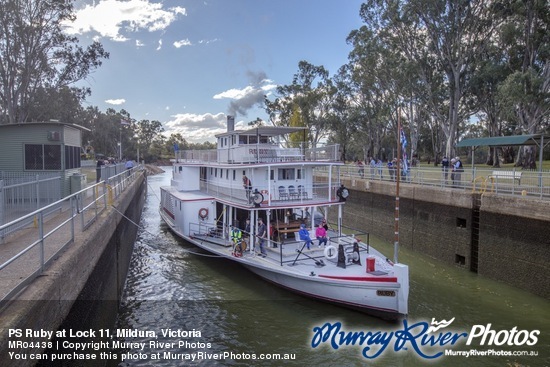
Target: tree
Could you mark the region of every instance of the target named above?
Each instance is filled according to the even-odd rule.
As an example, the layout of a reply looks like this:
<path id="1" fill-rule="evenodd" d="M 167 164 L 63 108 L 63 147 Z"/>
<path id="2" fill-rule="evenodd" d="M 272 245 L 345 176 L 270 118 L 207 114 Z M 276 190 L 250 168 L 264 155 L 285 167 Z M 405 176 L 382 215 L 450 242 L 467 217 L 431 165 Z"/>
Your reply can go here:
<path id="1" fill-rule="evenodd" d="M 78 45 L 78 39 L 63 33 L 62 22 L 74 20 L 73 7 L 73 0 L 61 1 L 37 0 L 2 0 L 0 4 L 0 123 L 16 123 L 28 121 L 30 104 L 38 97 L 39 90 L 56 90 L 86 78 L 92 70 L 101 66 L 103 59 L 109 56 L 100 43 L 94 42 L 84 49 Z M 81 88 L 77 96 L 83 96 L 89 93 L 88 88 Z"/>
<path id="2" fill-rule="evenodd" d="M 36 90 L 32 99 L 33 100 L 28 109 L 28 121 L 46 121 L 54 119 L 67 123 L 71 123 L 82 124 L 81 120 L 83 111 L 81 103 L 83 96 L 79 93 L 80 89 L 65 87 L 57 88 L 49 88 L 41 87 Z"/>
<path id="3" fill-rule="evenodd" d="M 524 133 L 533 134 L 541 131 L 544 121 L 548 122 L 550 111 L 550 9 L 546 0 L 507 0 L 502 2 L 509 14 L 501 30 L 501 40 L 508 66 L 512 72 L 500 86 L 499 94 L 508 117 L 515 118 L 519 125 L 519 130 Z M 532 169 L 536 168 L 535 147 L 526 146 L 523 150 L 523 155 L 518 157 L 517 165 Z"/>
<path id="4" fill-rule="evenodd" d="M 163 154 L 164 155 L 168 157 L 172 157 L 174 156 L 174 152 L 176 149 L 176 145 L 178 150 L 184 150 L 188 149 L 189 145 L 186 140 L 181 134 L 182 133 L 172 133 L 168 138 L 166 141 L 164 149 Z"/>
<path id="5" fill-rule="evenodd" d="M 147 160 L 151 160 L 159 157 L 162 153 L 162 147 L 164 144 L 164 138 L 161 134 L 164 130 L 162 124 L 156 120 L 151 121 L 147 120 L 142 120 L 137 123 L 137 128 L 136 135 L 141 154 Z"/>
<path id="6" fill-rule="evenodd" d="M 275 125 L 286 126 L 290 126 L 291 119 L 295 116 L 296 108 L 299 110 L 300 119 L 308 130 L 308 141 L 312 146 L 316 146 L 322 138 L 326 137 L 329 126 L 330 111 L 331 101 L 335 91 L 326 69 L 322 66 L 316 66 L 311 64 L 306 61 L 300 61 L 298 67 L 298 71 L 293 78 L 292 84 L 277 87 L 277 92 L 280 96 L 273 101 L 265 99 L 266 109 L 271 119 Z"/>

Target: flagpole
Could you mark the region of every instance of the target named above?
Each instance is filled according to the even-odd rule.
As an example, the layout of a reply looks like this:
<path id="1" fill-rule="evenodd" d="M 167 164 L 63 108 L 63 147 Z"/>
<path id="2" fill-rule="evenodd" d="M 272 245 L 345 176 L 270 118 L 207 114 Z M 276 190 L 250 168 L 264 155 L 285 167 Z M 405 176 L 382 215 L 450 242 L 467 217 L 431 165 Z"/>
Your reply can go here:
<path id="1" fill-rule="evenodd" d="M 401 129 L 400 112 L 398 107 L 397 109 L 397 119 L 398 123 L 397 138 L 397 157 L 396 194 L 394 224 L 395 222 L 394 243 L 394 263 L 398 264 L 399 233 L 399 225 L 400 207 L 399 196 L 400 174 L 401 146 Z"/>
<path id="2" fill-rule="evenodd" d="M 121 136 L 122 126 L 122 122 L 119 127 L 119 163 L 122 159 L 122 145 Z"/>

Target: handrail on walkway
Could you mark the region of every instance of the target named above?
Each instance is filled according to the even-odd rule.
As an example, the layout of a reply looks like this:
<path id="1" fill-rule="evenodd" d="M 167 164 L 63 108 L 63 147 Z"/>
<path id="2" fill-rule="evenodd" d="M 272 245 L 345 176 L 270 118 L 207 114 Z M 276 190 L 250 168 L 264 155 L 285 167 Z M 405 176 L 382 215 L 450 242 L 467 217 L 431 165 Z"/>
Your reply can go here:
<path id="1" fill-rule="evenodd" d="M 0 244 L 0 306 L 0 310 L 12 299 L 36 278 L 43 273 L 48 266 L 75 238 L 75 232 L 85 232 L 102 212 L 113 203 L 138 176 L 143 169 L 142 165 L 138 166 L 97 183 L 89 186 L 60 200 L 34 211 L 8 223 L 0 226 L 0 233 L 8 233 L 11 226 L 19 227 L 21 222 L 31 223 L 18 231 L 6 236 Z M 46 220 L 46 216 L 53 211 L 57 213 Z"/>
<path id="2" fill-rule="evenodd" d="M 550 200 L 550 171 L 523 170 L 514 168 L 510 169 L 481 168 L 464 166 L 463 171 L 454 173 L 451 169 L 444 170 L 440 167 L 415 166 L 409 169 L 401 174 L 401 181 L 410 184 L 464 190 L 475 190 L 477 182 L 482 181 L 482 193 L 493 193 L 499 195 L 509 195 L 546 200 Z M 395 170 L 384 166 L 371 167 L 366 165 L 361 167 L 353 164 L 347 164 L 338 168 L 341 179 L 359 180 L 395 182 L 396 177 Z M 326 167 L 318 167 L 317 172 L 322 173 L 326 171 Z"/>

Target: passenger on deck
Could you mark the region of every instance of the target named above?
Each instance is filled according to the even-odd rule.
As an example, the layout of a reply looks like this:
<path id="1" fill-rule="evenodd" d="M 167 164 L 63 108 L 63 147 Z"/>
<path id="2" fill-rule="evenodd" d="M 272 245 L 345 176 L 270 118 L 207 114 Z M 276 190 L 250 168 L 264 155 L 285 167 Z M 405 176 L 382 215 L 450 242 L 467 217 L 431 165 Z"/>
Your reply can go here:
<path id="1" fill-rule="evenodd" d="M 233 252 L 233 256 L 237 256 L 238 257 L 242 256 L 243 249 L 242 246 L 242 232 L 238 227 L 232 226 L 231 227 L 230 234 L 230 238 L 232 239 L 234 246 Z"/>
<path id="2" fill-rule="evenodd" d="M 265 224 L 263 222 L 262 218 L 258 218 L 258 236 L 259 240 L 260 254 L 262 257 L 266 257 L 267 253 L 265 247 L 265 239 L 267 236 L 267 228 Z"/>
<path id="3" fill-rule="evenodd" d="M 300 240 L 305 241 L 305 245 L 306 245 L 308 250 L 309 250 L 312 243 L 312 241 L 309 235 L 309 233 L 307 229 L 305 224 L 301 224 L 299 232 L 298 231 Z"/>
<path id="4" fill-rule="evenodd" d="M 249 178 L 245 175 L 244 174 L 242 179 L 243 183 L 243 186 L 245 190 L 247 200 L 249 204 L 252 203 L 251 195 L 252 191 L 252 184 Z"/>
<path id="5" fill-rule="evenodd" d="M 320 224 L 316 229 L 316 237 L 319 242 L 318 247 L 322 247 L 321 246 L 322 243 L 325 247 L 327 244 L 327 240 L 328 240 L 326 235 L 327 235 L 326 229 L 324 228 L 322 224 Z"/>

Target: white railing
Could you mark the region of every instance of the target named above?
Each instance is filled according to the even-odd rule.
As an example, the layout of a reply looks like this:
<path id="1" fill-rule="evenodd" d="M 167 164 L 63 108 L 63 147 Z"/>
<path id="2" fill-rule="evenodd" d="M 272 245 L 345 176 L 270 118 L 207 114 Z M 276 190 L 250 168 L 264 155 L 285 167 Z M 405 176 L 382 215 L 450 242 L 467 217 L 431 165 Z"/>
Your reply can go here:
<path id="1" fill-rule="evenodd" d="M 0 226 L 0 233 L 9 233 L 0 245 L 0 274 L 3 281 L 0 297 L 0 308 L 44 271 L 47 266 L 75 239 L 75 232 L 84 232 L 108 206 L 112 205 L 114 200 L 140 175 L 143 167 L 135 167 L 112 177 L 105 181 L 95 184 L 10 222 Z M 21 228 L 21 223 L 31 223 L 24 226 L 26 231 L 16 232 L 11 228 Z M 51 210 L 58 211 L 57 215 L 46 218 Z M 17 273 L 17 277 L 12 276 Z"/>
<path id="2" fill-rule="evenodd" d="M 413 184 L 451 188 L 465 190 L 474 190 L 478 192 L 536 197 L 548 200 L 550 199 L 550 172 L 546 171 L 523 170 L 515 168 L 508 169 L 502 168 L 498 169 L 473 167 L 464 166 L 463 172 L 444 171 L 441 167 L 411 167 L 407 173 L 401 176 L 401 181 Z M 353 179 L 363 179 L 378 181 L 395 181 L 395 170 L 390 170 L 385 166 L 372 168 L 367 165 L 363 168 L 364 172 L 362 175 L 357 165 L 350 164 L 340 168 L 341 178 Z"/>
<path id="3" fill-rule="evenodd" d="M 320 202 L 337 201 L 336 192 L 339 186 L 337 183 L 331 185 L 327 183 L 321 183 L 310 185 L 298 185 L 294 183 L 285 183 L 279 182 L 275 185 L 259 185 L 261 186 L 254 185 L 249 192 L 240 184 L 236 184 L 222 185 L 206 181 L 201 181 L 201 191 L 233 203 L 242 205 L 253 204 L 252 198 L 257 194 L 261 194 L 262 199 L 261 206 L 266 205 L 299 205 L 314 204 Z"/>
<path id="4" fill-rule="evenodd" d="M 304 161 L 330 161 L 335 162 L 339 160 L 339 144 L 306 149 L 300 148 L 283 148 L 269 144 L 259 144 L 257 145 L 246 145 L 217 150 L 194 150 L 176 151 L 175 162 L 211 164 L 234 164 L 261 163 L 274 163 Z"/>
<path id="5" fill-rule="evenodd" d="M 0 180 L 0 225 L 4 224 L 40 208 L 44 207 L 61 199 L 61 178 L 59 174 L 54 176 L 44 176 L 50 178 L 45 178 L 35 174 L 35 180 L 31 181 L 24 179 L 13 179 Z M 7 233 L 0 230 L 0 237 L 4 237 Z M 21 222 L 20 225 L 23 226 L 29 224 Z M 6 185 L 6 181 L 12 183 Z M 51 208 L 52 212 L 56 208 Z M 11 228 L 15 230 L 19 228 Z"/>

